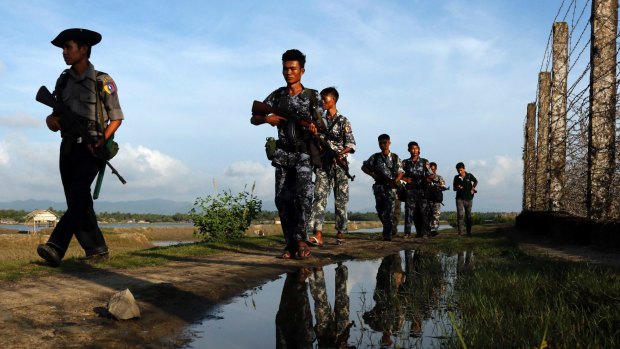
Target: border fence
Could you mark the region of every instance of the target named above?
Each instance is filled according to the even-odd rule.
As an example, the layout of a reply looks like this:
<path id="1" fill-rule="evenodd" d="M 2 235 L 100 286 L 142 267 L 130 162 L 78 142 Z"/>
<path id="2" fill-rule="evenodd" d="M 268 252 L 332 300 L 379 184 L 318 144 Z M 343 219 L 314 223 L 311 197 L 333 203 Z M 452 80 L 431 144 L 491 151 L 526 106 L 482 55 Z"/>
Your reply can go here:
<path id="1" fill-rule="evenodd" d="M 535 101 L 527 105 L 524 127 L 523 169 L 523 211 L 558 213 L 587 218 L 596 221 L 620 219 L 620 145 L 618 114 L 619 107 L 617 94 L 619 78 L 618 71 L 618 0 L 563 0 L 554 20 L 539 74 Z"/>

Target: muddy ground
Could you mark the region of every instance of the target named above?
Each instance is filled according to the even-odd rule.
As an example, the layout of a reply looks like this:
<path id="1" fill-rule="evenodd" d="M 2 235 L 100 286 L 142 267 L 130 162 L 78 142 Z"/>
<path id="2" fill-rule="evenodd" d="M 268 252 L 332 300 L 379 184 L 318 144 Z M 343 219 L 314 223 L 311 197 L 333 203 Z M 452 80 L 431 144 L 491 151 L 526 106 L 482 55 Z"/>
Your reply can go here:
<path id="1" fill-rule="evenodd" d="M 384 242 L 370 236 L 356 235 L 348 238 L 346 244 L 337 246 L 327 241 L 325 247 L 313 249 L 313 257 L 302 261 L 277 259 L 280 249 L 273 248 L 236 253 L 227 253 L 199 258 L 174 258 L 169 265 L 126 270 L 122 270 L 92 265 L 89 270 L 0 283 L 0 348 L 175 348 L 191 341 L 191 334 L 184 331 L 187 325 L 202 320 L 215 305 L 225 302 L 251 288 L 275 279 L 281 274 L 305 266 L 312 267 L 349 259 L 352 251 L 362 249 L 375 251 L 381 256 L 405 249 L 414 249 L 425 241 L 398 239 L 392 242 Z M 505 227 L 501 230 L 520 241 L 522 248 L 529 252 L 576 260 L 590 260 L 620 266 L 620 259 L 618 253 L 605 253 L 589 247 L 567 246 L 556 246 L 543 238 L 515 234 L 513 228 Z M 107 316 L 105 309 L 108 300 L 113 293 L 127 288 L 131 290 L 138 302 L 143 316 L 139 319 L 116 321 Z M 452 234 L 442 234 L 444 238 L 457 238 Z"/>

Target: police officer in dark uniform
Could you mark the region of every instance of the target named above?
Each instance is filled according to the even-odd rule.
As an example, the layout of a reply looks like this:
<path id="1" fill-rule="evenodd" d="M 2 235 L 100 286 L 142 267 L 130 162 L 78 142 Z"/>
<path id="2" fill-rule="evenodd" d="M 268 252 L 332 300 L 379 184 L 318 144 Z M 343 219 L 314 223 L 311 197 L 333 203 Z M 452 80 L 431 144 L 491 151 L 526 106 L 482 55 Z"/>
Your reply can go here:
<path id="1" fill-rule="evenodd" d="M 67 204 L 67 210 L 53 231 L 47 243 L 38 246 L 36 253 L 52 266 L 58 266 L 64 255 L 74 234 L 84 250 L 87 258 L 107 259 L 109 251 L 102 233 L 98 226 L 90 190 L 92 182 L 102 166 L 102 160 L 95 155 L 100 147 L 113 136 L 124 118 L 119 102 L 116 85 L 109 75 L 95 70 L 89 59 L 92 47 L 101 41 L 101 34 L 85 29 L 74 28 L 62 31 L 51 43 L 62 49 L 64 62 L 71 67 L 63 72 L 57 80 L 54 93 L 55 98 L 66 105 L 70 110 L 81 117 L 80 121 L 86 126 L 92 138 L 96 140 L 96 144 L 88 144 L 82 137 L 74 138 L 65 137 L 61 117 L 53 113 L 46 118 L 46 123 L 49 129 L 54 132 L 61 131 L 62 139 L 59 164 L 60 173 Z"/>
<path id="2" fill-rule="evenodd" d="M 278 138 L 275 151 L 273 155 L 272 164 L 275 168 L 275 203 L 278 210 L 286 243 L 286 247 L 281 256 L 284 259 L 309 257 L 311 253 L 306 242 L 314 190 L 314 185 L 312 180 L 313 166 L 311 159 L 311 146 L 317 131 L 316 124 L 317 116 L 323 112 L 318 91 L 306 88 L 301 83 L 301 78 L 305 71 L 306 56 L 297 49 L 286 50 L 282 57 L 282 73 L 287 85 L 279 88 L 271 93 L 264 102 L 279 111 L 283 111 L 290 115 L 295 115 L 298 120 L 288 120 L 283 116 L 275 114 L 262 115 L 254 114 L 249 121 L 254 125 L 261 125 L 266 123 L 278 128 Z"/>

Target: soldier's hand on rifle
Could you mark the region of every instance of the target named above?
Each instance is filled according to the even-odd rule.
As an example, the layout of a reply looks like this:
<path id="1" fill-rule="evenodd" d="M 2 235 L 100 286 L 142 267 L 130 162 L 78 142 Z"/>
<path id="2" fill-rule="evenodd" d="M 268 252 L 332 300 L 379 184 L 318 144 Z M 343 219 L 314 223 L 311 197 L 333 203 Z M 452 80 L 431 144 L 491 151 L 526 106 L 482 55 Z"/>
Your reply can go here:
<path id="1" fill-rule="evenodd" d="M 52 115 L 48 115 L 50 116 L 47 116 L 46 121 L 47 126 L 51 131 L 56 132 L 62 129 L 60 123 L 60 117 Z"/>
<path id="2" fill-rule="evenodd" d="M 98 157 L 97 153 L 98 153 L 103 146 L 105 142 L 104 138 L 102 137 L 100 137 L 95 144 L 88 144 L 87 147 L 92 155 L 95 157 Z"/>
<path id="3" fill-rule="evenodd" d="M 286 119 L 282 117 L 272 113 L 265 116 L 265 122 L 270 124 L 272 126 L 276 126 L 280 124 L 281 122 L 286 121 Z"/>
<path id="4" fill-rule="evenodd" d="M 310 123 L 307 127 L 307 129 L 313 134 L 311 135 L 316 135 L 318 130 L 315 124 L 314 123 Z"/>

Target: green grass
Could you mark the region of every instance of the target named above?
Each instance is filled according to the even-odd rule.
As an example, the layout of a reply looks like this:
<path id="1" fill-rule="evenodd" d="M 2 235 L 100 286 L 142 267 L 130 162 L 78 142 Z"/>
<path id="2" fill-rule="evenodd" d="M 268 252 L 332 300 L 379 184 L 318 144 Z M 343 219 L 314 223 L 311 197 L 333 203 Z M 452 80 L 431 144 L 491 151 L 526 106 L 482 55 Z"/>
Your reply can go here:
<path id="1" fill-rule="evenodd" d="M 451 347 L 486 348 L 540 348 L 547 345 L 551 348 L 605 348 L 620 347 L 620 276 L 618 269 L 582 262 L 563 261 L 541 256 L 533 256 L 523 253 L 515 244 L 491 229 L 485 234 L 475 235 L 471 238 L 433 240 L 430 247 L 439 251 L 472 251 L 474 258 L 473 266 L 459 270 L 456 292 L 453 302 L 457 312 L 458 329 L 466 345 L 462 345 L 459 338 L 454 338 Z"/>
<path id="2" fill-rule="evenodd" d="M 125 241 L 125 247 L 118 247 L 112 250 L 110 261 L 97 263 L 97 265 L 126 269 L 139 267 L 163 265 L 171 262 L 188 260 L 194 257 L 202 257 L 219 253 L 230 252 L 240 252 L 272 247 L 282 247 L 282 236 L 250 237 L 223 243 L 203 243 L 199 242 L 176 246 L 144 248 L 143 244 L 136 245 L 135 239 L 120 237 L 116 239 L 113 234 L 106 234 L 107 241 Z M 78 272 L 90 269 L 91 262 L 76 256 L 70 256 L 63 261 L 59 268 L 51 268 L 45 265 L 38 257 L 29 259 L 23 258 L 16 260 L 0 260 L 0 281 L 17 281 L 24 277 L 45 275 L 51 273 L 62 272 L 67 273 Z M 36 245 L 30 247 L 30 254 L 36 248 Z"/>
<path id="3" fill-rule="evenodd" d="M 523 252 L 492 225 L 475 226 L 473 238 L 456 238 L 452 230 L 440 232 L 444 238 L 429 239 L 419 249 L 428 254 L 440 252 L 450 255 L 465 251 L 473 252 L 473 262 L 467 266 L 459 266 L 455 292 L 449 308 L 454 309 L 454 320 L 460 336 L 454 336 L 448 346 L 454 348 L 541 348 L 548 344 L 549 348 L 607 348 L 620 347 L 620 274 L 618 269 L 581 262 L 562 261 L 540 256 L 532 256 Z M 249 237 L 225 243 L 196 243 L 178 246 L 142 249 L 113 253 L 111 260 L 101 265 L 119 268 L 132 268 L 165 264 L 174 261 L 182 261 L 223 252 L 238 252 L 282 247 L 282 235 L 276 234 L 259 237 Z M 52 269 L 32 260 L 0 261 L 0 280 L 14 281 L 27 276 L 35 276 L 58 272 L 78 272 L 89 268 L 89 262 L 71 256 L 57 269 Z M 376 258 L 380 252 L 359 250 L 355 252 L 354 258 Z M 421 278 L 417 284 L 430 283 Z"/>

